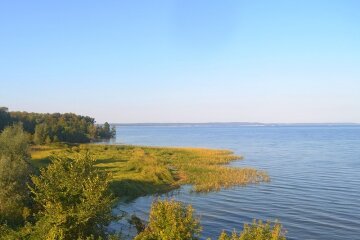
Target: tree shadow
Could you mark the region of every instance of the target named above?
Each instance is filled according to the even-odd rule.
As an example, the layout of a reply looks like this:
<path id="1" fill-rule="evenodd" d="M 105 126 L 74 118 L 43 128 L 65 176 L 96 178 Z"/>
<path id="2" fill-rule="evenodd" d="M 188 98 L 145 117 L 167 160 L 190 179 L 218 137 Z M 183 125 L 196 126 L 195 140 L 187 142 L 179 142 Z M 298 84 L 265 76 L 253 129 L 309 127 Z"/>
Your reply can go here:
<path id="1" fill-rule="evenodd" d="M 38 169 L 48 166 L 51 162 L 51 161 L 50 157 L 45 157 L 43 158 L 37 159 L 33 160 L 33 159 L 30 161 L 31 165 L 35 167 L 37 169 Z"/>
<path id="2" fill-rule="evenodd" d="M 96 160 L 96 164 L 102 164 L 117 163 L 122 162 L 126 162 L 129 160 L 117 159 L 112 158 L 108 158 L 106 159 L 98 159 Z"/>
<path id="3" fill-rule="evenodd" d="M 110 189 L 117 198 L 122 201 L 129 202 L 134 200 L 139 197 L 143 196 L 152 195 L 158 195 L 166 193 L 178 188 L 179 188 L 179 185 L 166 184 L 162 183 L 155 183 L 155 182 L 140 180 L 125 179 L 121 180 L 115 180 L 111 181 L 110 185 Z"/>

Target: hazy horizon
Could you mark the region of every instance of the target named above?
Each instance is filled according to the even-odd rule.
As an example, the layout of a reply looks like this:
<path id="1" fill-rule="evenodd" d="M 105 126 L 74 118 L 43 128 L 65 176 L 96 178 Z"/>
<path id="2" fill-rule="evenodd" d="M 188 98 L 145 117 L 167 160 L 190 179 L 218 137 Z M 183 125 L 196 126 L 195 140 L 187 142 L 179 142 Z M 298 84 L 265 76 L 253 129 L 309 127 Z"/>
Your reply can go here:
<path id="1" fill-rule="evenodd" d="M 173 1 L 144 1 L 130 2 L 66 1 L 56 2 L 38 1 L 2 2 L 0 10 L 0 106 L 8 107 L 10 111 L 49 112 L 72 112 L 93 117 L 100 123 L 107 121 L 115 123 L 193 123 L 226 122 L 303 123 L 360 123 L 360 25 L 360 1 L 279 1 Z"/>
<path id="2" fill-rule="evenodd" d="M 95 117 L 96 124 L 102 124 L 106 122 L 116 125 L 137 125 L 166 124 L 206 124 L 245 124 L 243 125 L 249 124 L 249 125 L 253 124 L 257 124 L 272 125 L 270 124 L 279 125 L 288 125 L 286 124 L 293 125 L 315 125 L 319 124 L 330 125 L 360 125 L 360 122 L 276 122 L 254 121 L 214 121 L 192 122 L 176 122 L 178 121 L 170 122 L 114 122 L 106 120 L 104 121 L 98 121 Z M 58 113 L 64 114 L 65 113 L 72 113 L 81 115 L 85 116 L 94 117 L 85 114 L 81 114 L 78 112 L 62 112 L 51 111 L 47 112 L 35 112 L 38 113 L 47 113 L 51 114 Z M 34 111 L 17 110 L 9 109 L 9 111 L 30 112 L 34 113 Z M 5 106 L 0 106 L 1 107 L 7 107 Z"/>
<path id="3" fill-rule="evenodd" d="M 306 123 L 296 122 L 291 123 L 285 122 L 142 122 L 124 123 L 120 123 L 112 122 L 109 124 L 120 125 L 179 125 L 196 124 L 203 125 L 210 124 L 208 125 L 215 124 L 229 124 L 250 125 L 360 125 L 360 123 L 352 122 L 310 122 Z"/>

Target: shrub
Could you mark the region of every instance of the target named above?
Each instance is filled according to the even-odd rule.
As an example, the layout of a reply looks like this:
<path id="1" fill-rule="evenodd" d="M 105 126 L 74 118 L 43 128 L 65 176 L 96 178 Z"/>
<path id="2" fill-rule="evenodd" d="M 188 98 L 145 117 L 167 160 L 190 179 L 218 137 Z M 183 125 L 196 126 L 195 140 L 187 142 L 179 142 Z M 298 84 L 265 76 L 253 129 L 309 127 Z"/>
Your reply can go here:
<path id="1" fill-rule="evenodd" d="M 147 226 L 144 231 L 134 238 L 137 240 L 193 240 L 198 239 L 199 235 L 201 231 L 201 227 L 198 219 L 194 215 L 194 210 L 191 205 L 185 206 L 183 203 L 172 200 L 168 201 L 167 200 L 163 201 L 159 200 L 153 203 L 150 211 L 149 222 Z"/>
<path id="2" fill-rule="evenodd" d="M 28 208 L 31 202 L 30 199 L 30 192 L 27 187 L 30 180 L 30 174 L 32 170 L 31 166 L 29 162 L 30 156 L 28 152 L 28 145 L 29 137 L 23 130 L 21 125 L 18 124 L 13 126 L 5 128 L 0 135 L 0 224 L 5 222 L 12 226 L 17 225 L 23 222 L 24 218 L 28 217 L 30 213 Z"/>
<path id="3" fill-rule="evenodd" d="M 111 214 L 111 208 L 114 200 L 108 191 L 109 175 L 94 166 L 94 161 L 87 155 L 80 155 L 74 158 L 70 158 L 65 156 L 54 158 L 52 163 L 47 168 L 41 169 L 41 175 L 31 177 L 35 187 L 31 189 L 35 200 L 40 206 L 40 211 L 37 216 L 37 221 L 34 227 L 34 235 L 42 239 L 88 239 L 97 239 L 100 237 L 107 238 L 106 227 L 113 218 Z"/>
<path id="4" fill-rule="evenodd" d="M 282 225 L 278 222 L 272 223 L 268 220 L 265 224 L 260 220 L 258 221 L 254 220 L 252 224 L 245 224 L 242 232 L 238 234 L 238 233 L 234 231 L 231 235 L 231 236 L 224 232 L 223 231 L 218 239 L 219 240 L 286 240 L 285 233 L 282 229 Z"/>

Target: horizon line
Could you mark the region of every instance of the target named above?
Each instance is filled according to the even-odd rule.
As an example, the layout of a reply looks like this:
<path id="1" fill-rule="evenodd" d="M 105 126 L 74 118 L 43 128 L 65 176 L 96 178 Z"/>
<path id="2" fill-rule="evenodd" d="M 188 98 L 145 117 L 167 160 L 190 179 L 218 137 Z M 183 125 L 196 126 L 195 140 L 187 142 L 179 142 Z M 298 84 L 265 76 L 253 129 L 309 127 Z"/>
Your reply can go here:
<path id="1" fill-rule="evenodd" d="M 292 123 L 286 122 L 271 122 L 267 123 L 263 122 L 148 122 L 120 123 L 116 123 L 114 122 L 109 124 L 114 125 L 175 125 L 196 124 L 200 125 L 213 124 L 231 124 L 252 125 L 360 125 L 360 123 L 354 122 L 296 122 Z"/>

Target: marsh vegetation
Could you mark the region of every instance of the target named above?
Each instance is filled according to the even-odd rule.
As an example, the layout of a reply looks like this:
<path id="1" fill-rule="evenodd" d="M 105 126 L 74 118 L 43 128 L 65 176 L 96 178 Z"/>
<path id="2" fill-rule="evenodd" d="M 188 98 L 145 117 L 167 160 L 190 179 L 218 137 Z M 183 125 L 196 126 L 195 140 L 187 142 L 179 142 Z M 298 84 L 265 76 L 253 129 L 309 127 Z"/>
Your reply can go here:
<path id="1" fill-rule="evenodd" d="M 96 166 L 110 173 L 112 177 L 110 186 L 115 194 L 120 197 L 132 198 L 144 195 L 168 191 L 178 187 L 183 184 L 191 184 L 193 187 L 193 191 L 200 192 L 218 191 L 222 188 L 227 188 L 236 186 L 269 181 L 269 177 L 266 172 L 261 171 L 251 168 L 235 168 L 224 165 L 235 160 L 241 159 L 241 157 L 234 155 L 231 151 L 223 150 L 192 148 L 143 147 L 139 146 L 125 146 L 84 144 L 72 146 L 61 144 L 56 145 L 42 146 L 33 146 L 31 152 L 33 162 L 35 166 L 43 166 L 49 163 L 52 155 L 65 155 L 90 154 L 96 161 Z"/>

